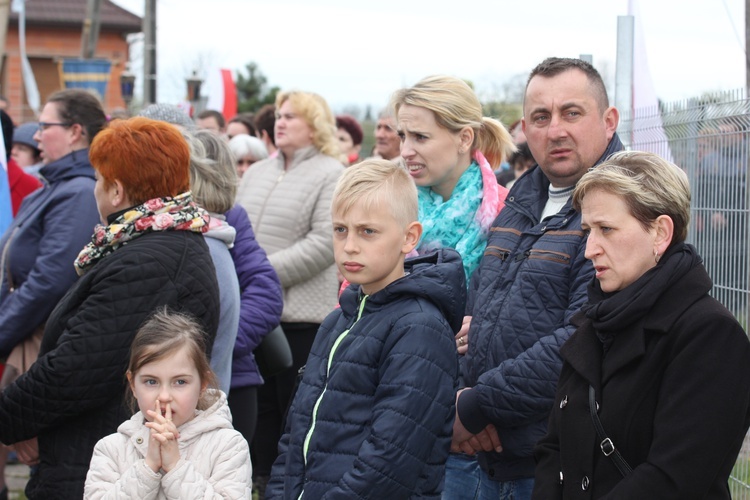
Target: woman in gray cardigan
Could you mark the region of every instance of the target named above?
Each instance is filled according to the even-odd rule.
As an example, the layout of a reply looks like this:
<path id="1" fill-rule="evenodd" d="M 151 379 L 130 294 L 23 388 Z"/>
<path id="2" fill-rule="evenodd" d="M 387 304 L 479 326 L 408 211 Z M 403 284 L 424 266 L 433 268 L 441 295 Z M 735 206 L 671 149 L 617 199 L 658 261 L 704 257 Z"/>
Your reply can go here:
<path id="1" fill-rule="evenodd" d="M 276 456 L 276 447 L 281 434 L 283 419 L 289 400 L 297 371 L 305 363 L 319 324 L 337 304 L 338 282 L 332 247 L 330 206 L 333 190 L 344 167 L 339 159 L 341 154 L 336 138 L 335 120 L 325 100 L 315 93 L 293 91 L 280 93 L 276 101 L 275 143 L 278 149 L 277 156 L 258 162 L 245 172 L 238 190 L 237 201 L 248 211 L 258 242 L 267 254 L 280 279 L 284 295 L 284 306 L 281 325 L 292 349 L 293 365 L 289 370 L 268 379 L 258 392 L 259 409 L 257 431 L 251 447 L 254 467 L 254 483 L 261 485 L 266 481 Z"/>

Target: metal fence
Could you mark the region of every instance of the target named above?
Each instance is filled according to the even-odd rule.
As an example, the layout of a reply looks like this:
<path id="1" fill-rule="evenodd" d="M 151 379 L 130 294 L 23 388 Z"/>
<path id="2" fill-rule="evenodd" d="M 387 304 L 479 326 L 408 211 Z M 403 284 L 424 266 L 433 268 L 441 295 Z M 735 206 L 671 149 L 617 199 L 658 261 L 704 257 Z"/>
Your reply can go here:
<path id="1" fill-rule="evenodd" d="M 687 172 L 692 190 L 691 219 L 687 241 L 696 246 L 714 283 L 712 294 L 731 311 L 747 331 L 750 303 L 748 280 L 750 273 L 750 257 L 748 250 L 750 193 L 747 188 L 747 180 L 750 175 L 748 160 L 750 156 L 750 100 L 744 90 L 706 95 L 623 114 L 618 132 L 627 149 L 650 151 L 671 160 Z M 730 488 L 734 499 L 750 499 L 750 433 L 741 451 L 730 480 Z"/>

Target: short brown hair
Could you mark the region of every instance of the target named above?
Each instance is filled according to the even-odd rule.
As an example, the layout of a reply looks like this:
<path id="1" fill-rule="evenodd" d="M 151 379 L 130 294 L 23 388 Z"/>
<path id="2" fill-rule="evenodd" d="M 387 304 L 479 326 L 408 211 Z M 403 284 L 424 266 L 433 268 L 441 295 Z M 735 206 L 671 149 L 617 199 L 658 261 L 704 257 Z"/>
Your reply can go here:
<path id="1" fill-rule="evenodd" d="M 214 118 L 216 121 L 220 129 L 225 129 L 226 121 L 224 117 L 221 112 L 214 110 L 208 109 L 201 112 L 197 115 L 197 119 L 201 119 Z"/>
<path id="2" fill-rule="evenodd" d="M 626 204 L 632 216 L 636 218 L 645 230 L 649 229 L 651 223 L 661 215 L 667 215 L 673 220 L 674 232 L 670 246 L 686 240 L 690 216 L 690 205 L 691 195 L 687 175 L 680 168 L 655 154 L 637 151 L 624 151 L 615 154 L 598 166 L 589 170 L 577 184 L 572 197 L 574 208 L 580 212 L 582 199 L 592 190 L 600 190 L 620 197 Z"/>
<path id="3" fill-rule="evenodd" d="M 239 123 L 245 127 L 248 131 L 248 135 L 256 136 L 256 128 L 254 122 L 254 117 L 252 113 L 240 113 L 233 117 L 227 124 L 234 123 Z"/>
<path id="4" fill-rule="evenodd" d="M 85 132 L 85 137 L 89 145 L 107 122 L 107 118 L 105 114 L 100 101 L 92 92 L 81 89 L 67 89 L 53 93 L 49 98 L 47 102 L 56 104 L 58 114 L 63 122 L 73 124 L 78 124 L 82 126 Z"/>
<path id="5" fill-rule="evenodd" d="M 604 112 L 609 106 L 609 101 L 605 85 L 601 76 L 597 70 L 589 63 L 583 60 L 574 58 L 569 58 L 549 57 L 536 66 L 530 74 L 526 84 L 526 90 L 530 82 L 535 76 L 540 76 L 546 78 L 551 78 L 570 70 L 578 70 L 584 73 L 592 87 L 594 94 L 601 112 Z"/>
<path id="6" fill-rule="evenodd" d="M 271 104 L 265 104 L 255 115 L 254 122 L 257 134 L 259 135 L 261 131 L 266 131 L 271 143 L 275 145 L 275 134 L 274 132 L 276 107 Z"/>
<path id="7" fill-rule="evenodd" d="M 218 388 L 217 378 L 211 369 L 207 354 L 206 334 L 194 318 L 186 314 L 171 311 L 165 306 L 159 308 L 145 321 L 136 334 L 131 346 L 130 359 L 128 366 L 128 373 L 132 377 L 145 365 L 163 359 L 184 347 L 188 347 L 188 356 L 193 362 L 201 378 L 201 384 L 214 389 Z M 198 409 L 205 409 L 215 402 L 215 398 L 209 397 L 207 390 L 201 397 Z M 135 397 L 131 394 L 131 406 L 135 401 Z"/>

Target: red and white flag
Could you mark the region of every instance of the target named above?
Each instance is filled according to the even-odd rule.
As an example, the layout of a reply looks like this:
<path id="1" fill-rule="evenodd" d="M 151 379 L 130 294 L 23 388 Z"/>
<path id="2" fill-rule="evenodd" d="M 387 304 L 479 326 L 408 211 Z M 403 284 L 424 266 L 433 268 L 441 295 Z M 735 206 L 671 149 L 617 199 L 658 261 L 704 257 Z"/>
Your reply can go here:
<path id="1" fill-rule="evenodd" d="M 238 107 L 237 93 L 232 71 L 228 69 L 219 69 L 210 71 L 206 83 L 206 92 L 207 98 L 206 109 L 211 109 L 221 112 L 227 121 L 231 119 L 237 114 Z"/>

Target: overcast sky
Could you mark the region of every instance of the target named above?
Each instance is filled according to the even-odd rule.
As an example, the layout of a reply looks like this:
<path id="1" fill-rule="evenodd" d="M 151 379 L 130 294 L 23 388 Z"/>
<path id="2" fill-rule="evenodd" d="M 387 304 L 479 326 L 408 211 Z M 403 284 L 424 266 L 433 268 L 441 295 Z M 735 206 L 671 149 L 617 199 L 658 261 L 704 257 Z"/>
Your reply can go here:
<path id="1" fill-rule="evenodd" d="M 185 79 L 195 66 L 206 72 L 209 67 L 242 70 L 247 62 L 255 61 L 272 85 L 319 92 L 337 112 L 355 104 L 361 108 L 371 104 L 375 112 L 385 105 L 393 91 L 434 73 L 448 74 L 472 80 L 481 98 L 501 93 L 504 82 L 523 77 L 546 56 L 576 57 L 582 54 L 592 54 L 594 63 L 613 89 L 616 60 L 617 16 L 627 14 L 628 0 L 527 0 L 511 2 L 496 0 L 319 0 L 312 2 L 301 0 L 157 0 L 158 101 L 175 103 L 185 98 Z M 662 100 L 671 101 L 700 95 L 704 92 L 739 88 L 745 85 L 744 6 L 743 0 L 641 0 L 639 6 L 651 73 L 656 93 Z M 139 15 L 143 15 L 145 0 L 112 0 Z M 134 43 L 133 64 L 141 83 L 140 44 Z"/>

